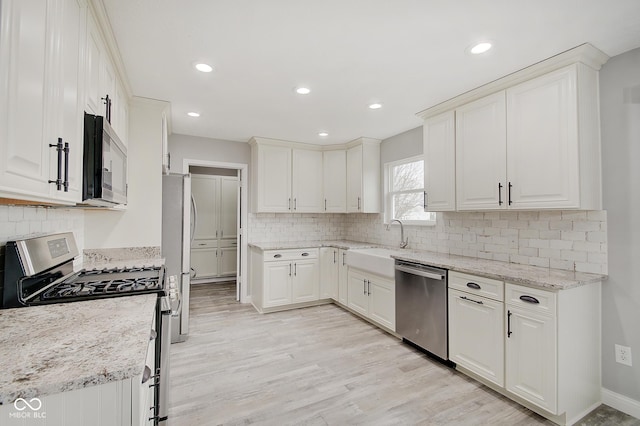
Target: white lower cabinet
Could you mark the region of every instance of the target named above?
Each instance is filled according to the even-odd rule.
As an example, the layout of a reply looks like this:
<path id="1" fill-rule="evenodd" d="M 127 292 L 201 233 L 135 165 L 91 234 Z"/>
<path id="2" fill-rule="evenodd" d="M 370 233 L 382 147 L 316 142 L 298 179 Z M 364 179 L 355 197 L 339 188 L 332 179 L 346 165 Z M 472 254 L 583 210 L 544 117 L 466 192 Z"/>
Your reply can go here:
<path id="1" fill-rule="evenodd" d="M 339 284 L 339 249 L 331 247 L 322 247 L 320 250 L 320 261 L 321 265 L 320 274 L 320 298 L 338 300 Z"/>
<path id="2" fill-rule="evenodd" d="M 339 259 L 338 268 L 338 302 L 341 304 L 346 306 L 348 303 L 348 266 L 346 262 L 346 257 L 347 249 L 339 249 L 338 254 Z"/>
<path id="3" fill-rule="evenodd" d="M 395 331 L 395 282 L 377 275 L 368 273 L 357 269 L 349 268 L 348 273 L 348 300 L 347 307 L 378 324 L 383 326 L 392 331 Z"/>
<path id="4" fill-rule="evenodd" d="M 266 309 L 287 307 L 285 306 L 318 301 L 320 298 L 320 277 L 319 252 L 317 248 L 309 249 L 281 250 L 261 250 L 253 248 L 251 252 L 251 262 L 252 302 L 261 313 Z"/>
<path id="5" fill-rule="evenodd" d="M 553 291 L 509 283 L 452 271 L 449 274 L 449 344 L 450 358 L 462 372 L 468 373 L 509 397 L 559 424 L 573 424 L 600 403 L 601 380 L 600 371 L 600 345 L 601 299 L 599 282 L 566 289 Z"/>
<path id="6" fill-rule="evenodd" d="M 449 357 L 451 361 L 472 371 L 499 386 L 504 386 L 504 303 L 453 289 L 449 289 Z"/>
<path id="7" fill-rule="evenodd" d="M 506 319 L 507 323 L 506 342 L 506 389 L 532 403 L 556 415 L 558 406 L 557 395 L 558 380 L 557 367 L 558 353 L 557 340 L 556 293 L 511 284 L 507 284 L 506 291 Z"/>

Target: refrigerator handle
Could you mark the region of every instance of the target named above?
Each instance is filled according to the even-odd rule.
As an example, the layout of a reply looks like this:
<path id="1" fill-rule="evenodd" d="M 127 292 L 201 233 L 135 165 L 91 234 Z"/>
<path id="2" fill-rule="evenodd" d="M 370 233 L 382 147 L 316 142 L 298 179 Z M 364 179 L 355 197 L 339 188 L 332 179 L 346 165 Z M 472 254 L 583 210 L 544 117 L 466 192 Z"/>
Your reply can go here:
<path id="1" fill-rule="evenodd" d="M 195 199 L 192 194 L 191 197 L 191 205 L 193 213 L 194 220 L 191 226 L 190 241 L 192 242 L 194 238 L 196 226 L 197 226 L 197 222 L 198 218 L 197 213 L 197 206 L 195 200 Z"/>

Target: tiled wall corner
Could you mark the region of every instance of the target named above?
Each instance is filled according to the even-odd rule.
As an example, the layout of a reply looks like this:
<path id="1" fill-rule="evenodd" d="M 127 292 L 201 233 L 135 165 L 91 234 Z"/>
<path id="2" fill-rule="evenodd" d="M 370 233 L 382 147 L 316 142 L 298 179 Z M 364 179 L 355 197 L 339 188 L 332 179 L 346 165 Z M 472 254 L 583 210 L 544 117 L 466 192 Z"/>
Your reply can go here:
<path id="1" fill-rule="evenodd" d="M 248 220 L 249 242 L 278 242 L 301 241 L 328 240 L 342 239 L 345 234 L 345 228 L 343 214 L 294 214 L 284 213 L 280 214 L 268 213 L 250 213 Z"/>

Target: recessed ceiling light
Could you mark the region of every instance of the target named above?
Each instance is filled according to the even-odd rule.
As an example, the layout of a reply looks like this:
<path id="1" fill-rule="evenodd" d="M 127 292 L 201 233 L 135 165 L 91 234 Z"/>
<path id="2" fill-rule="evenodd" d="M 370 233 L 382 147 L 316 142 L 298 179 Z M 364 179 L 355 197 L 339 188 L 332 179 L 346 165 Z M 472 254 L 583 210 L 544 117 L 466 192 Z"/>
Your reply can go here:
<path id="1" fill-rule="evenodd" d="M 493 45 L 489 42 L 482 42 L 477 44 L 476 44 L 469 49 L 469 52 L 473 54 L 479 54 L 484 53 L 491 49 Z"/>
<path id="2" fill-rule="evenodd" d="M 309 88 L 303 87 L 298 87 L 295 89 L 296 93 L 303 95 L 309 94 L 311 90 Z"/>
<path id="3" fill-rule="evenodd" d="M 204 63 L 199 63 L 195 65 L 195 68 L 199 71 L 206 73 L 212 72 L 214 68 L 209 65 Z"/>
<path id="4" fill-rule="evenodd" d="M 369 108 L 372 109 L 380 109 L 382 106 L 382 104 L 378 103 L 373 103 L 369 105 Z"/>
<path id="5" fill-rule="evenodd" d="M 327 137 L 329 134 L 326 132 L 320 132 L 319 131 L 318 136 L 323 137 Z"/>
<path id="6" fill-rule="evenodd" d="M 191 117 L 199 117 L 200 115 L 199 113 L 195 112 L 188 112 L 187 115 Z"/>

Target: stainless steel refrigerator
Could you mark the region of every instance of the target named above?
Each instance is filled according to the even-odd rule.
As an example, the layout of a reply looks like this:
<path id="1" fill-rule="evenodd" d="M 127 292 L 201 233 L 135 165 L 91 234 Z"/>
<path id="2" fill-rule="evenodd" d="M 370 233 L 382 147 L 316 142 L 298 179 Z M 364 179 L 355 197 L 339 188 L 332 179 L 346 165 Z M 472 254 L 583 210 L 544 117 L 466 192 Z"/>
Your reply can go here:
<path id="1" fill-rule="evenodd" d="M 188 336 L 189 326 L 190 271 L 191 215 L 191 175 L 171 174 L 163 176 L 162 200 L 162 255 L 165 259 L 165 270 L 170 284 L 174 280 L 178 295 L 175 303 L 179 306 L 172 306 L 173 314 L 171 326 L 171 343 L 185 341 Z"/>

